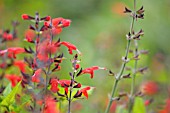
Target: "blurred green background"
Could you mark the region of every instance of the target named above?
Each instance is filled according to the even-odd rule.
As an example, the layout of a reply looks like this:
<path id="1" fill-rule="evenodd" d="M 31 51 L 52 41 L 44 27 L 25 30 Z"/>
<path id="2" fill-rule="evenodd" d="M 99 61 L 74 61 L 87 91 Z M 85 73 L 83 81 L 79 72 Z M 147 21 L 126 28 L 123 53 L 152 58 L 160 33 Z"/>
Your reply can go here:
<path id="1" fill-rule="evenodd" d="M 133 0 L 45 0 L 0 0 L 0 28 L 5 28 L 3 29 L 11 28 L 11 20 L 18 20 L 20 23 L 18 30 L 20 41 L 18 41 L 13 45 L 18 46 L 25 46 L 26 42 L 23 42 L 24 37 L 24 33 L 30 23 L 30 22 L 21 20 L 21 15 L 25 13 L 30 15 L 34 15 L 37 10 L 41 16 L 49 15 L 54 18 L 59 17 L 67 18 L 72 20 L 71 26 L 67 28 L 63 29 L 63 31 L 60 35 L 55 38 L 60 37 L 62 41 L 68 41 L 76 45 L 83 54 L 81 58 L 81 66 L 84 68 L 96 65 L 103 67 L 106 67 L 116 73 L 119 71 L 121 64 L 121 59 L 124 54 L 125 49 L 126 45 L 126 39 L 125 35 L 129 32 L 129 28 L 131 19 L 128 15 L 123 14 L 124 6 L 127 6 L 128 8 L 132 8 Z M 143 4 L 145 11 L 145 15 L 144 20 L 139 19 L 135 24 L 135 30 L 138 31 L 142 28 L 144 30 L 145 34 L 139 42 L 139 47 L 142 51 L 144 49 L 149 50 L 149 54 L 146 56 L 140 56 L 139 67 L 149 66 L 149 71 L 143 75 L 137 76 L 136 92 L 139 91 L 139 88 L 142 82 L 150 80 L 156 81 L 159 85 L 161 91 L 157 96 L 161 104 L 167 97 L 168 93 L 165 87 L 167 87 L 169 83 L 170 59 L 170 46 L 169 48 L 170 39 L 169 35 L 170 29 L 170 0 L 137 0 L 137 8 L 140 8 Z M 94 94 L 90 96 L 88 100 L 81 100 L 77 102 L 82 104 L 81 110 L 77 110 L 75 109 L 74 113 L 92 113 L 103 112 L 108 97 L 108 93 L 110 93 L 114 79 L 113 77 L 107 75 L 109 74 L 105 71 L 100 70 L 95 72 L 95 76 L 93 80 L 87 75 L 79 77 L 77 81 L 81 81 L 81 83 L 87 85 L 96 87 Z M 65 74 L 63 78 L 69 74 L 67 74 L 71 69 L 71 65 L 68 60 L 73 57 L 68 54 L 67 49 L 62 49 L 66 52 L 67 61 L 63 62 L 64 71 L 60 74 Z M 130 91 L 130 79 L 125 79 L 120 82 L 119 86 L 118 91 Z M 127 65 L 129 66 L 133 66 L 133 62 Z"/>

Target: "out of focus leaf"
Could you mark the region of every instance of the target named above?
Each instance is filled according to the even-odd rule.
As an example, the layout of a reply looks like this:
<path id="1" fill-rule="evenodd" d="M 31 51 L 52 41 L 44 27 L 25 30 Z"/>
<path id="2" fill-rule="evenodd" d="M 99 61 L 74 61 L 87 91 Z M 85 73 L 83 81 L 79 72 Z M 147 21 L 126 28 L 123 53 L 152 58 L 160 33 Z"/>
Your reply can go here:
<path id="1" fill-rule="evenodd" d="M 0 104 L 0 110 L 3 111 L 5 107 L 6 108 L 9 108 L 9 106 L 12 107 L 10 106 L 13 102 L 14 104 L 15 98 L 15 96 L 19 89 L 19 87 L 21 83 L 20 81 L 13 89 L 3 100 Z"/>
<path id="2" fill-rule="evenodd" d="M 12 83 L 9 83 L 3 92 L 3 95 L 6 96 L 12 91 L 11 84 Z"/>
<path id="3" fill-rule="evenodd" d="M 128 111 L 121 106 L 118 106 L 116 109 L 116 113 L 128 113 Z"/>
<path id="4" fill-rule="evenodd" d="M 139 97 L 136 97 L 135 100 L 133 109 L 133 113 L 146 113 L 146 111 L 143 99 Z"/>

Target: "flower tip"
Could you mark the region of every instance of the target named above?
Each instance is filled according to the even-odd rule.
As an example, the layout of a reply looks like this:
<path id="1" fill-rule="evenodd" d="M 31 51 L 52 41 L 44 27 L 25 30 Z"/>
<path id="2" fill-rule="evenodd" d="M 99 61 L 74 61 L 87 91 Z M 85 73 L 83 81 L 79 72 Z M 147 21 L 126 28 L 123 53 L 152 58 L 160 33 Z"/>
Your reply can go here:
<path id="1" fill-rule="evenodd" d="M 28 14 L 22 14 L 22 16 L 21 16 L 23 20 L 28 20 L 29 18 Z"/>

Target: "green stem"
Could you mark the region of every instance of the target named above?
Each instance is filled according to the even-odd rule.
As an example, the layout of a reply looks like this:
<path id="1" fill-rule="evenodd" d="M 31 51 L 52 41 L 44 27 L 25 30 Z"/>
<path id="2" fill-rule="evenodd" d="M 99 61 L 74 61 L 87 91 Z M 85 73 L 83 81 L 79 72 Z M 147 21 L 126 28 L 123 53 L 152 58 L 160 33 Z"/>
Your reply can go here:
<path id="1" fill-rule="evenodd" d="M 129 108 L 128 112 L 131 113 L 133 108 L 134 102 L 134 93 L 135 83 L 136 73 L 138 61 L 136 58 L 134 65 L 134 71 L 132 76 L 131 89 L 130 97 L 129 102 Z M 139 55 L 138 54 L 138 44 L 137 40 L 134 40 L 135 46 L 135 56 Z M 134 0 L 134 15 L 136 15 L 136 0 Z M 135 17 L 133 17 L 133 20 L 135 20 Z"/>
<path id="2" fill-rule="evenodd" d="M 122 66 L 119 73 L 116 77 L 116 79 L 113 86 L 111 94 L 109 99 L 109 103 L 105 111 L 105 113 L 108 113 L 109 111 L 113 100 L 111 99 L 114 97 L 118 83 L 119 82 L 122 75 L 126 66 L 127 62 L 124 62 L 122 65 Z M 131 40 L 128 40 L 127 45 L 126 51 L 125 54 L 125 58 L 129 57 L 128 56 L 130 46 Z"/>

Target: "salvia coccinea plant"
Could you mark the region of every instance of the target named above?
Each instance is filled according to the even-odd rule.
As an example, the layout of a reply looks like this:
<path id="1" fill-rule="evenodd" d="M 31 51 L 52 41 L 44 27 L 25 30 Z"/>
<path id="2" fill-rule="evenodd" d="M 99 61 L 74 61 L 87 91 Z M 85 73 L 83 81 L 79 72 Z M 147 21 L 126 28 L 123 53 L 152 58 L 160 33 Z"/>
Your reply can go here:
<path id="1" fill-rule="evenodd" d="M 124 13 L 125 13 L 129 14 L 132 19 L 129 32 L 126 36 L 127 44 L 125 54 L 126 55 L 122 57 L 122 62 L 123 62 L 119 72 L 116 74 L 114 74 L 110 69 L 109 73 L 112 75 L 114 75 L 115 79 L 111 93 L 109 96 L 109 102 L 105 111 L 105 113 L 109 113 L 111 106 L 113 102 L 113 101 L 117 101 L 121 99 L 124 95 L 125 96 L 128 98 L 129 102 L 127 102 L 127 108 L 129 113 L 132 113 L 133 108 L 135 99 L 136 96 L 140 94 L 135 94 L 134 87 L 135 87 L 135 83 L 136 73 L 140 72 L 142 73 L 148 68 L 146 67 L 142 68 L 138 68 L 137 63 L 138 65 L 139 57 L 142 54 L 146 54 L 149 52 L 145 50 L 143 50 L 139 51 L 138 46 L 138 42 L 144 34 L 143 30 L 141 29 L 138 31 L 137 32 L 134 28 L 135 22 L 139 19 L 144 19 L 144 9 L 142 5 L 138 10 L 136 7 L 136 0 L 133 0 L 133 10 L 126 7 L 125 8 Z M 132 80 L 131 85 L 131 89 L 130 94 L 126 93 L 121 93 L 117 96 L 115 96 L 116 90 L 118 86 L 118 83 L 124 78 L 131 78 Z M 134 61 L 134 66 L 131 73 L 124 73 L 126 68 L 130 68 L 128 67 L 127 66 L 128 62 L 131 62 L 129 61 Z M 134 42 L 134 48 L 132 51 L 130 48 L 132 44 L 130 43 Z M 131 52 L 134 54 L 132 58 L 129 57 L 129 53 Z"/>
<path id="2" fill-rule="evenodd" d="M 94 71 L 102 69 L 102 70 L 106 70 L 106 68 L 95 66 L 90 67 L 82 69 L 80 63 L 80 59 L 81 53 L 76 46 L 66 41 L 62 41 L 57 37 L 62 31 L 65 27 L 69 27 L 71 23 L 71 20 L 60 17 L 56 18 L 51 18 L 50 16 L 40 17 L 39 13 L 36 13 L 34 17 L 27 14 L 23 14 L 21 19 L 29 21 L 34 23 L 29 25 L 29 29 L 25 33 L 25 40 L 31 46 L 22 48 L 23 47 L 7 47 L 0 50 L 0 57 L 7 59 L 2 59 L 2 64 L 1 62 L 0 67 L 5 69 L 10 66 L 17 66 L 20 70 L 20 75 L 13 74 L 1 73 L 12 83 L 7 86 L 1 86 L 2 101 L 0 103 L 0 112 L 3 113 L 15 112 L 16 113 L 22 112 L 43 113 L 60 113 L 64 112 L 71 113 L 71 107 L 72 101 L 85 98 L 88 98 L 89 94 L 95 88 L 90 86 L 82 85 L 81 82 L 76 80 L 77 77 L 80 77 L 85 74 L 89 74 L 91 79 L 94 77 Z M 58 71 L 60 71 L 65 68 L 60 66 L 63 60 L 69 61 L 72 65 L 72 72 L 68 72 L 67 76 L 71 79 L 60 79 L 60 76 L 64 75 L 58 75 Z M 13 35 L 7 30 L 1 32 L 1 42 L 3 42 L 14 39 L 16 36 L 16 32 L 15 27 L 18 23 L 13 23 L 14 29 Z M 59 49 L 62 47 L 66 47 L 68 50 L 68 54 L 72 55 L 72 59 L 68 60 L 64 57 L 64 53 Z M 18 60 L 17 57 L 20 54 L 24 54 L 24 60 Z M 9 65 L 6 60 L 12 60 Z"/>

